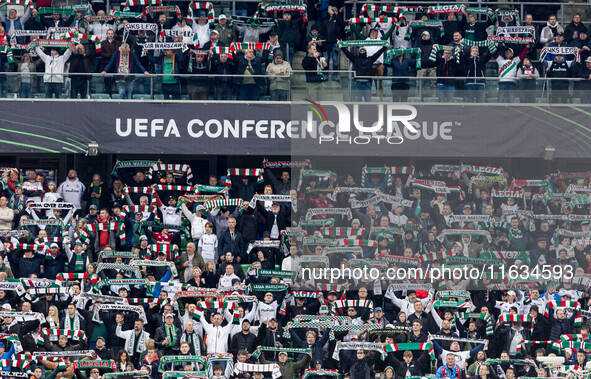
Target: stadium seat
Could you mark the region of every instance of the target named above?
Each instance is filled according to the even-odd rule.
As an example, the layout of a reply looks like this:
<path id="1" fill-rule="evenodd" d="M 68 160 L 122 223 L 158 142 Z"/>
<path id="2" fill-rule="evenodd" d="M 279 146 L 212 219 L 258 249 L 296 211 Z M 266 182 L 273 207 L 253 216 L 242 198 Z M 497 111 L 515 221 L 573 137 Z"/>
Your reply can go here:
<path id="1" fill-rule="evenodd" d="M 90 95 L 91 97 L 91 99 L 111 99 L 111 98 L 108 94 L 104 93 L 94 93 Z"/>
<path id="2" fill-rule="evenodd" d="M 133 96 L 133 100 L 151 100 L 151 96 L 146 94 L 134 94 Z"/>

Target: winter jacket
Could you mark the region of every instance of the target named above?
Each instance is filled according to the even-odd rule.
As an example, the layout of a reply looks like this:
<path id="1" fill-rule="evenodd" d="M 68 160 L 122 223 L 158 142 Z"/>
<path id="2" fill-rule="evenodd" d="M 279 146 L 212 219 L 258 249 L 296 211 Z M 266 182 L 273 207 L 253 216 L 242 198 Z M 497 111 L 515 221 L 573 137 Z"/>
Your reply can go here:
<path id="1" fill-rule="evenodd" d="M 555 37 L 558 33 L 564 33 L 564 28 L 558 23 L 557 23 L 553 26 L 548 23 L 547 24 L 542 30 L 540 34 L 540 43 L 545 45 L 545 44 L 549 42 L 551 38 Z"/>
<path id="2" fill-rule="evenodd" d="M 36 47 L 35 51 L 40 58 L 45 64 L 45 73 L 43 79 L 45 83 L 64 83 L 64 78 L 63 74 L 64 72 L 65 64 L 69 58 L 72 53 L 72 49 L 67 49 L 63 55 L 59 55 L 53 56 L 45 54 L 40 47 Z"/>
<path id="3" fill-rule="evenodd" d="M 581 22 L 577 24 L 573 22 L 569 23 L 564 30 L 564 35 L 565 41 L 570 42 L 573 40 L 573 36 L 574 32 L 578 32 L 576 33 L 579 34 L 583 32 L 587 33 L 587 27 Z"/>
<path id="4" fill-rule="evenodd" d="M 484 51 L 481 55 L 474 57 L 468 55 L 463 61 L 465 71 L 467 79 L 466 83 L 484 83 L 484 79 L 479 79 L 485 77 L 486 67 L 487 62 L 491 59 L 491 55 L 488 51 Z"/>
<path id="5" fill-rule="evenodd" d="M 355 76 L 359 77 L 363 77 L 372 76 L 373 69 L 372 66 L 385 50 L 384 46 L 371 56 L 365 56 L 355 55 L 346 48 L 342 47 L 341 49 L 348 59 L 352 62 L 353 66 L 353 70 L 355 71 Z M 354 79 L 358 82 L 369 82 L 371 79 L 361 78 Z"/>

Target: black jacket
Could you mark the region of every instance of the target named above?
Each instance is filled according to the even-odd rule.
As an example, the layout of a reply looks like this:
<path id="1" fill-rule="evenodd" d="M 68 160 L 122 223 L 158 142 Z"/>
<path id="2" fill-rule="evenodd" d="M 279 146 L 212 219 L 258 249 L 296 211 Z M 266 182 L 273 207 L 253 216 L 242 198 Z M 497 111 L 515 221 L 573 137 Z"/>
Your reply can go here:
<path id="1" fill-rule="evenodd" d="M 479 79 L 485 77 L 486 65 L 491 58 L 491 54 L 487 51 L 485 51 L 480 55 L 476 57 L 470 56 L 470 52 L 466 50 L 466 58 L 462 60 L 464 67 L 466 75 L 469 79 L 465 82 L 470 83 L 484 83 L 484 79 Z"/>
<path id="2" fill-rule="evenodd" d="M 251 353 L 256 349 L 256 336 L 250 332 L 247 334 L 240 332 L 233 336 L 230 343 L 229 352 L 233 354 L 236 358 L 238 351 L 243 350 L 243 349 Z"/>
<path id="3" fill-rule="evenodd" d="M 356 76 L 372 76 L 373 69 L 372 68 L 373 64 L 381 55 L 385 51 L 385 47 L 383 47 L 370 57 L 365 56 L 355 55 L 348 50 L 348 49 L 343 47 L 341 49 L 348 59 L 352 62 L 354 71 Z M 371 79 L 356 79 L 356 81 L 361 82 L 369 82 Z"/>
<path id="4" fill-rule="evenodd" d="M 302 66 L 305 71 L 306 69 L 306 82 L 310 83 L 314 83 L 321 82 L 327 79 L 325 75 L 322 72 L 322 70 L 319 72 L 318 68 L 319 64 L 316 58 L 312 56 L 308 55 L 302 60 Z"/>
<path id="5" fill-rule="evenodd" d="M 248 68 L 252 75 L 265 75 L 265 70 L 262 57 L 256 56 L 249 62 L 241 52 L 233 58 L 237 61 L 236 74 L 240 75 L 244 75 Z M 254 79 L 256 84 L 260 86 L 264 85 L 265 81 L 264 77 L 255 77 Z M 237 77 L 234 79 L 236 85 L 241 85 L 243 81 L 243 77 Z"/>

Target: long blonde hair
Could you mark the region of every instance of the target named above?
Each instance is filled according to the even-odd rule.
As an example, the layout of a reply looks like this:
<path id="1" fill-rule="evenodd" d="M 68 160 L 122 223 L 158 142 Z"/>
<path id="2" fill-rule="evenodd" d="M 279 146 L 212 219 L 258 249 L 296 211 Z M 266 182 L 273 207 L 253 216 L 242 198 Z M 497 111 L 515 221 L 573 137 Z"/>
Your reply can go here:
<path id="1" fill-rule="evenodd" d="M 53 320 L 58 326 L 59 324 L 59 312 L 58 308 L 55 305 L 51 305 L 49 308 L 48 316 L 46 318 L 47 321 Z M 52 309 L 54 311 L 54 315 L 52 317 L 51 313 Z"/>

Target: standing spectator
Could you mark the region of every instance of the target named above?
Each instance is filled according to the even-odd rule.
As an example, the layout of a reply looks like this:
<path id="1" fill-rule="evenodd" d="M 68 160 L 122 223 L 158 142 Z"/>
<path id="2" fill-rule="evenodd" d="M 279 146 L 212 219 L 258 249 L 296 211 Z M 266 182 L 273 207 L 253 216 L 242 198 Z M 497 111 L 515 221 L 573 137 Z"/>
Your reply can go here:
<path id="1" fill-rule="evenodd" d="M 417 72 L 417 77 L 422 78 L 436 77 L 436 70 L 435 63 L 429 59 L 433 46 L 433 41 L 429 32 L 425 30 L 422 33 L 420 39 L 417 43 L 416 46 L 421 49 L 421 57 L 420 55 L 421 63 L 420 68 Z M 423 90 L 423 96 L 430 96 L 435 84 L 433 80 L 419 80 L 418 82 Z"/>
<path id="2" fill-rule="evenodd" d="M 421 58 L 417 56 L 413 59 L 410 54 L 406 54 L 398 53 L 391 59 L 390 66 L 392 70 L 391 76 L 396 77 L 401 77 L 400 79 L 392 79 L 391 89 L 393 102 L 405 102 L 408 100 L 409 90 L 409 79 L 403 77 L 415 76 L 413 74 L 412 68 L 416 66 L 416 60 Z"/>
<path id="3" fill-rule="evenodd" d="M 324 22 L 324 33 L 325 37 L 324 48 L 324 56 L 328 66 L 332 61 L 332 70 L 335 71 L 339 70 L 339 50 L 337 46 L 337 40 L 342 39 L 343 21 L 342 17 L 339 13 L 337 8 L 333 6 L 328 6 L 328 17 Z M 333 79 L 337 79 L 337 73 L 333 73 Z"/>
<path id="4" fill-rule="evenodd" d="M 100 72 L 105 71 L 105 68 L 109 63 L 112 57 L 118 50 L 120 46 L 120 42 L 116 40 L 113 29 L 109 29 L 106 33 L 106 38 L 101 43 L 101 47 L 100 60 L 98 66 L 98 71 Z M 104 78 L 105 90 L 110 96 L 112 93 L 113 78 L 110 76 Z"/>
<path id="5" fill-rule="evenodd" d="M 524 58 L 523 62 L 521 66 L 517 72 L 517 77 L 519 80 L 519 84 L 520 102 L 535 103 L 536 93 L 536 81 L 540 76 L 538 71 L 535 66 L 533 66 L 529 58 Z"/>
<path id="6" fill-rule="evenodd" d="M 283 60 L 283 52 L 278 49 L 274 51 L 273 60 L 267 67 L 266 72 L 270 76 L 270 92 L 272 101 L 288 101 L 290 93 L 290 84 L 291 66 L 288 61 Z"/>
<path id="7" fill-rule="evenodd" d="M 109 203 L 107 187 L 103 181 L 100 174 L 97 173 L 93 175 L 92 180 L 89 185 L 85 190 L 84 199 L 88 208 L 91 205 L 95 205 L 98 209 L 102 209 L 107 208 Z"/>
<path id="8" fill-rule="evenodd" d="M 572 22 L 565 27 L 564 32 L 566 42 L 570 43 L 574 39 L 578 38 L 578 35 L 582 32 L 587 32 L 587 28 L 581 21 L 581 16 L 578 12 L 572 16 Z"/>
<path id="9" fill-rule="evenodd" d="M 162 84 L 162 91 L 165 99 L 171 99 L 176 100 L 180 99 L 181 92 L 179 79 L 176 75 L 180 74 L 180 66 L 186 61 L 187 57 L 184 53 L 174 53 L 172 49 L 168 49 L 164 51 L 164 53 L 157 57 L 149 53 L 147 55 L 149 60 L 156 65 L 159 74 L 164 74 L 161 78 Z"/>
<path id="10" fill-rule="evenodd" d="M 71 15 L 67 20 L 62 19 L 62 18 L 61 14 L 57 13 L 52 13 L 50 18 L 45 17 L 47 16 L 41 16 L 40 18 L 41 22 L 46 28 L 55 27 L 67 27 L 71 25 L 75 15 Z M 37 4 L 38 8 L 40 8 L 39 4 Z"/>
<path id="11" fill-rule="evenodd" d="M 90 75 L 80 75 L 83 74 L 91 74 L 91 63 L 90 58 L 86 55 L 84 45 L 78 44 L 75 48 L 70 61 L 69 73 L 76 74 L 70 77 L 71 85 L 70 98 L 77 98 L 78 94 L 82 100 L 87 97 L 88 80 L 90 79 Z"/>
<path id="12" fill-rule="evenodd" d="M 101 73 L 104 77 L 108 72 L 113 72 L 119 74 L 116 78 L 117 87 L 119 96 L 122 99 L 128 99 L 133 97 L 134 84 L 135 80 L 130 74 L 144 73 L 145 75 L 149 74 L 137 57 L 134 50 L 131 50 L 129 44 L 125 43 L 119 46 L 118 51 L 113 54 L 110 60 Z"/>
<path id="13" fill-rule="evenodd" d="M 102 42 L 109 38 L 108 35 L 108 31 L 114 29 L 113 22 L 104 20 L 100 20 L 89 24 L 88 27 L 88 33 L 91 33 L 99 37 L 100 41 Z M 105 11 L 100 10 L 97 12 L 97 16 L 101 17 L 105 16 Z"/>
<path id="14" fill-rule="evenodd" d="M 195 75 L 201 75 L 188 78 L 187 85 L 187 92 L 191 100 L 207 100 L 209 96 L 209 77 L 205 75 L 209 74 L 209 55 L 197 52 L 190 52 L 190 59 L 188 69 L 188 73 Z"/>
<path id="15" fill-rule="evenodd" d="M 234 60 L 228 59 L 228 53 L 222 53 L 218 54 L 214 54 L 214 57 L 212 65 L 212 73 L 215 74 L 214 79 L 214 100 L 232 100 L 232 83 L 233 79 L 230 75 L 234 74 L 235 70 Z"/>
<path id="16" fill-rule="evenodd" d="M 553 42 L 555 37 L 558 33 L 564 33 L 564 28 L 558 23 L 555 15 L 550 15 L 547 22 L 546 26 L 542 28 L 540 35 L 540 44 L 544 45 L 550 42 Z"/>
<path id="17" fill-rule="evenodd" d="M 66 202 L 73 203 L 76 210 L 79 211 L 81 210 L 81 200 L 85 190 L 86 189 L 84 185 L 78 178 L 76 170 L 70 169 L 66 180 L 60 184 L 58 188 L 58 192 L 61 198 Z"/>
<path id="18" fill-rule="evenodd" d="M 452 52 L 451 48 L 446 48 L 441 55 L 437 54 L 436 58 L 437 82 L 437 91 L 440 102 L 453 102 L 456 86 L 456 79 L 443 79 L 447 77 L 451 77 L 460 76 L 461 72 L 461 69 L 459 61 L 459 56 L 453 56 L 459 54 L 459 51 Z"/>
<path id="19" fill-rule="evenodd" d="M 21 74 L 19 76 L 19 80 L 20 84 L 19 89 L 19 98 L 32 98 L 32 85 L 35 78 L 30 74 L 36 71 L 37 66 L 36 62 L 33 62 L 29 53 L 25 53 L 22 57 L 22 61 L 18 64 L 18 70 Z"/>
<path id="20" fill-rule="evenodd" d="M 208 42 L 210 41 L 210 30 L 208 21 L 204 11 L 200 11 L 200 14 L 197 22 L 193 23 L 192 30 L 196 33 L 198 42 L 198 47 L 201 48 Z"/>
<path id="21" fill-rule="evenodd" d="M 17 10 L 14 8 L 8 10 L 8 15 L 7 19 L 3 14 L 0 14 L 0 22 L 4 23 L 6 32 L 8 35 L 12 35 L 15 30 L 22 30 L 25 24 L 31 16 L 31 8 L 26 5 L 23 16 L 17 18 Z M 18 42 L 22 44 L 22 37 L 20 37 L 21 41 Z"/>
<path id="22" fill-rule="evenodd" d="M 514 57 L 514 52 L 512 48 L 507 48 L 504 53 L 504 58 L 497 52 L 496 61 L 498 65 L 499 89 L 499 103 L 512 103 L 515 97 L 516 81 L 517 67 L 521 60 L 527 53 L 529 47 L 525 47 L 518 57 Z"/>
<path id="23" fill-rule="evenodd" d="M 591 89 L 591 55 L 585 59 L 584 66 L 579 69 L 578 77 L 584 80 L 582 81 L 574 83 L 578 85 L 574 88 L 576 88 L 579 96 L 583 102 L 587 103 L 591 103 L 591 98 L 588 94 L 590 93 Z"/>
<path id="24" fill-rule="evenodd" d="M 374 62 L 379 58 L 385 50 L 385 46 L 381 48 L 371 56 L 367 57 L 367 51 L 365 47 L 360 47 L 358 55 L 353 55 L 347 48 L 343 47 L 341 49 L 347 58 L 352 62 L 356 77 L 354 87 L 353 99 L 356 101 L 371 101 L 371 79 L 362 77 L 367 77 L 372 76 L 372 70 Z"/>
<path id="25" fill-rule="evenodd" d="M 470 49 L 470 55 L 464 63 L 467 78 L 465 86 L 468 101 L 479 103 L 484 103 L 485 99 L 485 79 L 484 81 L 486 64 L 490 60 L 491 56 L 488 49 L 481 55 L 477 46 L 472 46 Z"/>
<path id="26" fill-rule="evenodd" d="M 49 56 L 43 52 L 43 51 L 38 45 L 35 50 L 37 54 L 45 64 L 45 73 L 43 78 L 45 85 L 46 98 L 52 98 L 54 97 L 59 98 L 63 90 L 64 76 L 63 77 L 66 60 L 67 61 L 72 53 L 73 46 L 66 50 L 63 55 L 59 55 L 57 48 L 52 48 Z"/>
<path id="27" fill-rule="evenodd" d="M 244 241 L 242 234 L 236 229 L 237 222 L 235 218 L 231 217 L 228 220 L 228 229 L 221 233 L 217 248 L 219 257 L 223 257 L 227 252 L 231 252 L 233 256 L 237 258 L 237 261 L 246 261 Z"/>
<path id="28" fill-rule="evenodd" d="M 306 71 L 307 93 L 308 99 L 315 101 L 319 101 L 322 96 L 323 82 L 327 79 L 327 75 L 324 71 L 328 66 L 326 59 L 320 55 L 313 43 L 312 45 L 308 46 L 308 52 L 302 63 L 302 67 Z"/>
<path id="29" fill-rule="evenodd" d="M 550 47 L 565 47 L 569 45 L 565 42 L 564 36 L 564 33 L 560 32 L 558 32 L 555 37 L 553 41 L 548 43 L 547 46 Z M 543 63 L 546 70 L 550 65 L 551 65 L 554 60 L 554 54 L 546 54 L 545 58 Z M 572 60 L 573 59 L 573 55 L 570 55 L 568 60 Z"/>
<path id="30" fill-rule="evenodd" d="M 395 27 L 393 23 L 388 31 L 380 36 L 377 29 L 370 29 L 369 35 L 365 40 L 371 41 L 375 41 L 379 40 L 388 41 Z M 376 77 L 384 76 L 384 59 L 383 54 L 380 54 L 373 64 L 372 69 L 372 76 L 378 76 Z M 383 99 L 383 81 L 378 79 L 375 82 L 376 90 L 377 94 L 381 102 Z M 365 46 L 366 51 L 368 56 L 372 56 L 381 48 L 378 46 Z"/>
<path id="31" fill-rule="evenodd" d="M 236 34 L 232 26 L 228 25 L 227 17 L 223 14 L 220 14 L 218 18 L 218 22 L 215 28 L 219 35 L 219 46 L 225 47 L 229 47 L 231 43 L 237 40 Z"/>
<path id="32" fill-rule="evenodd" d="M 446 45 L 452 42 L 454 34 L 457 32 L 463 32 L 465 25 L 465 20 L 459 21 L 455 13 L 447 13 L 447 20 L 443 21 L 443 28 L 444 34 L 441 38 L 440 43 Z"/>
<path id="33" fill-rule="evenodd" d="M 569 46 L 576 47 L 580 49 L 579 53 L 580 55 L 580 61 L 583 62 L 585 61 L 587 57 L 591 55 L 591 44 L 588 38 L 588 32 L 581 31 L 578 35 L 578 37 L 573 39 L 569 44 Z"/>
<path id="34" fill-rule="evenodd" d="M 467 24 L 465 28 L 465 32 L 464 36 L 467 40 L 476 41 L 481 41 L 486 40 L 488 35 L 486 29 L 490 26 L 494 24 L 493 20 L 488 16 L 486 21 L 477 21 L 476 14 L 468 14 L 467 19 Z M 493 10 L 489 8 L 488 10 L 490 14 Z"/>
<path id="35" fill-rule="evenodd" d="M 237 59 L 237 65 L 236 74 L 243 76 L 239 77 L 236 77 L 235 82 L 239 87 L 238 100 L 259 100 L 259 92 L 264 82 L 264 78 L 260 77 L 253 77 L 253 75 L 264 75 L 264 68 L 261 56 L 255 56 L 255 51 L 251 49 L 247 49 L 243 52 L 238 53 L 235 59 Z"/>
<path id="36" fill-rule="evenodd" d="M 554 60 L 547 71 L 547 77 L 559 80 L 551 80 L 550 102 L 554 104 L 563 104 L 568 102 L 569 93 L 568 89 L 570 84 L 568 80 L 563 80 L 571 77 L 571 68 L 572 61 L 565 61 L 564 56 L 560 54 L 554 56 Z"/>
<path id="37" fill-rule="evenodd" d="M 281 50 L 287 54 L 287 59 L 291 65 L 293 62 L 293 57 L 295 53 L 295 47 L 298 42 L 300 38 L 299 32 L 300 26 L 298 20 L 293 18 L 291 13 L 287 11 L 284 11 L 281 20 L 277 20 L 277 29 L 279 37 L 279 42 L 281 46 Z"/>
<path id="38" fill-rule="evenodd" d="M 12 221 L 14 217 L 14 210 L 8 207 L 8 199 L 4 196 L 0 196 L 0 230 L 12 230 Z"/>

